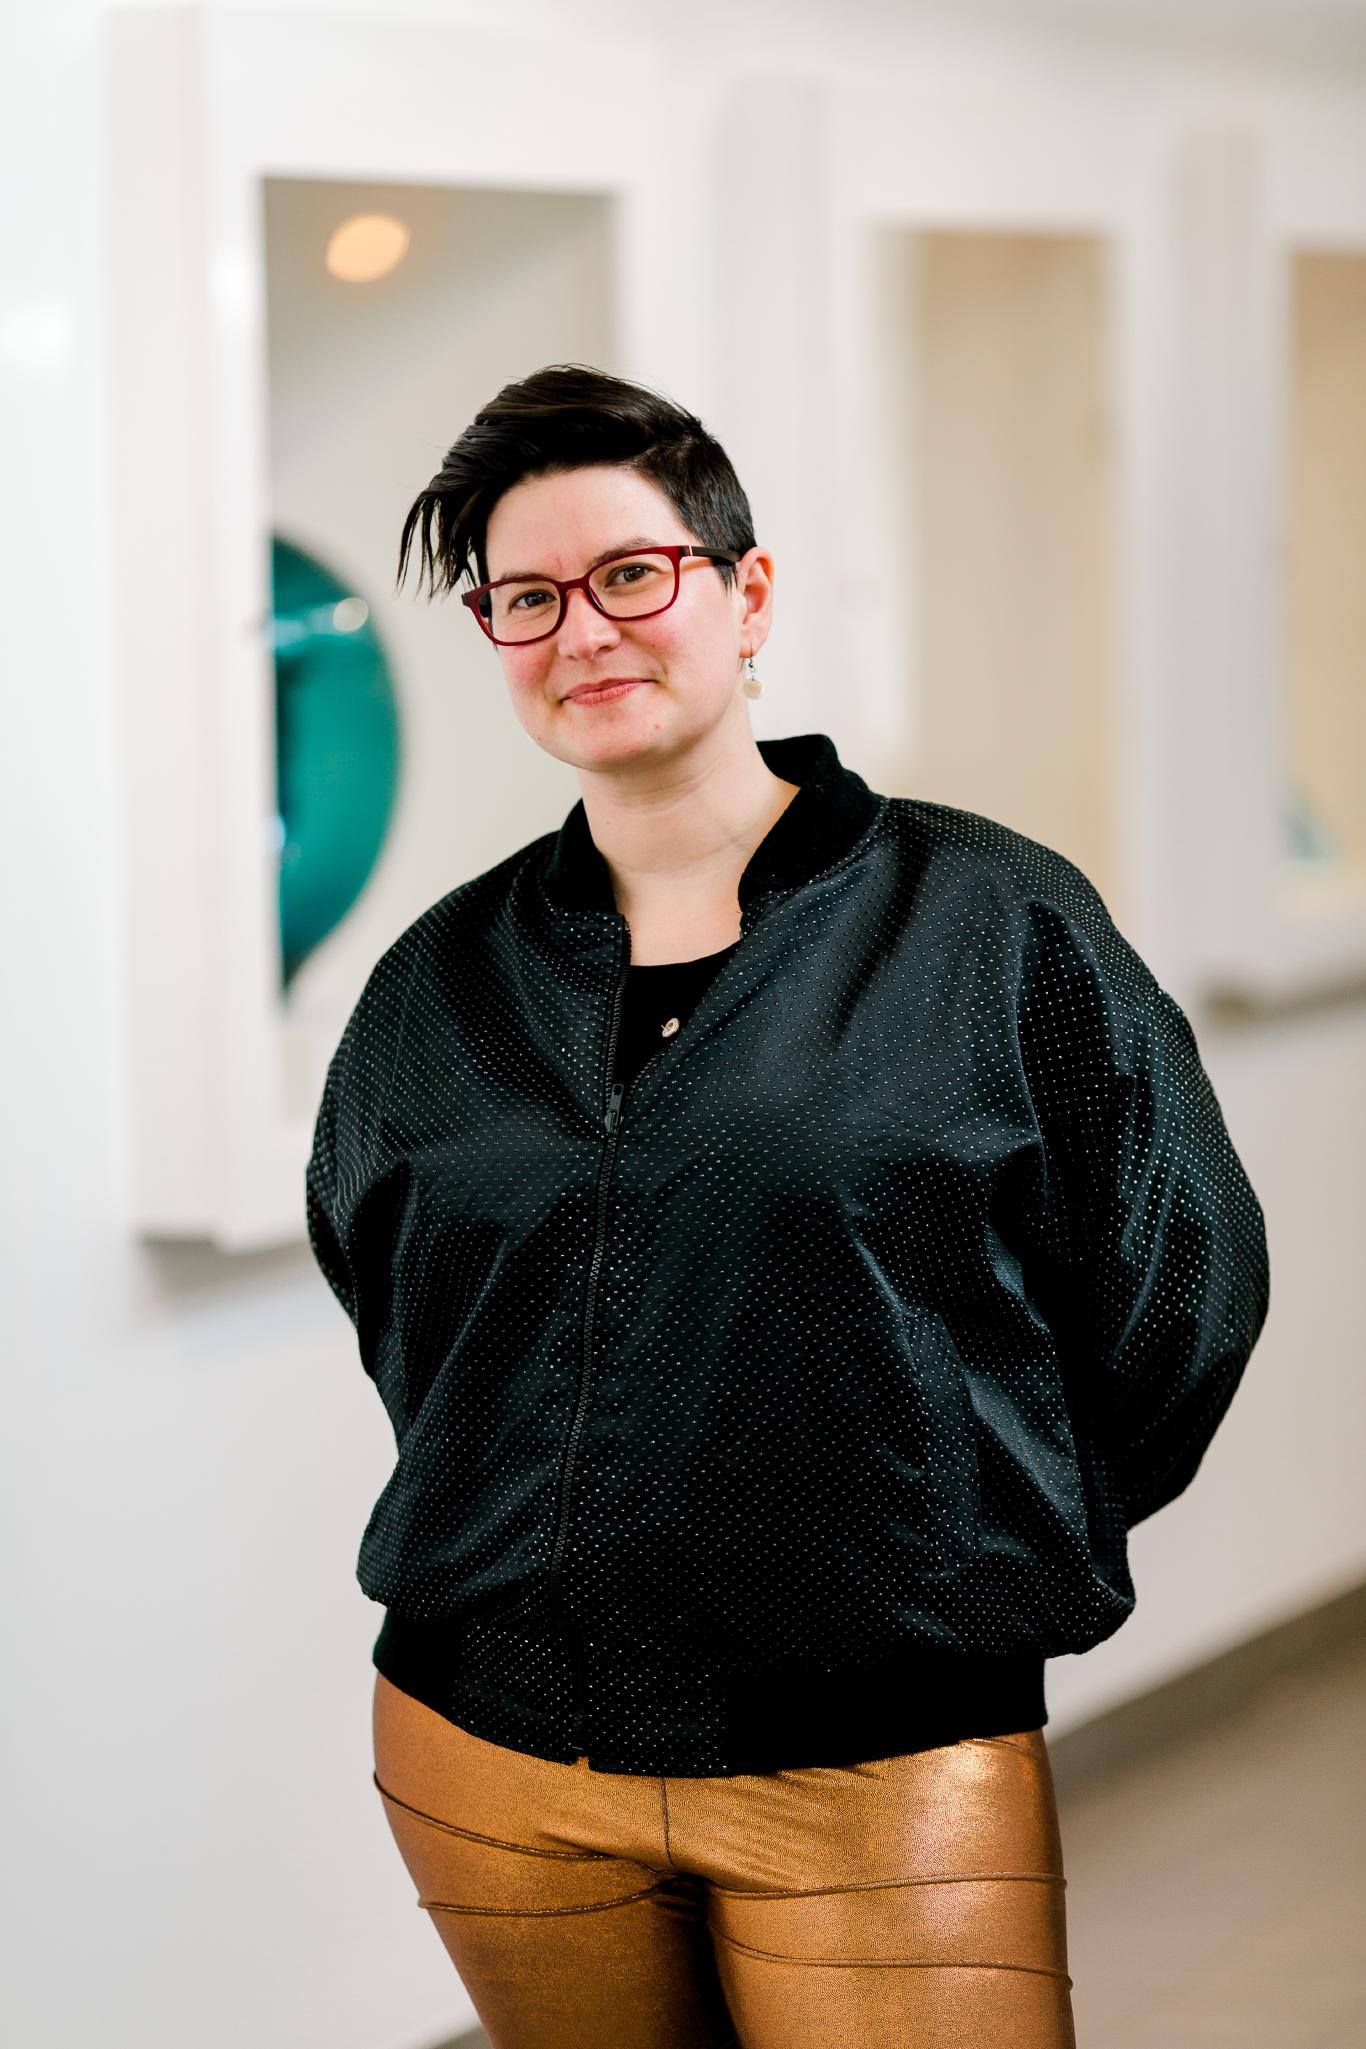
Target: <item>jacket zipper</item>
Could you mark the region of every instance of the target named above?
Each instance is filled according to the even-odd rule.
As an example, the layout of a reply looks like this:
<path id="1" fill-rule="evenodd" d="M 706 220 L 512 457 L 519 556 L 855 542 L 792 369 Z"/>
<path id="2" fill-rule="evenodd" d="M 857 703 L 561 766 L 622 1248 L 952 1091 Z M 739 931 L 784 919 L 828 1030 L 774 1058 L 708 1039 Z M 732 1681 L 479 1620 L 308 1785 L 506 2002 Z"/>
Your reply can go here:
<path id="1" fill-rule="evenodd" d="M 619 1133 L 621 1113 L 626 1084 L 612 1082 L 624 994 L 629 971 L 630 937 L 628 926 L 625 937 L 626 959 L 615 990 L 606 1066 L 609 1094 L 603 1121 L 606 1139 L 599 1175 L 596 1230 L 585 1309 L 582 1365 L 577 1402 L 562 1473 L 558 1529 L 550 1572 L 551 1590 L 558 1591 L 562 1558 L 568 1531 L 570 1482 L 577 1445 L 587 1407 L 589 1391 L 594 1300 L 606 1237 L 607 1196 Z M 587 1696 L 583 1662 L 574 1630 L 566 1615 L 565 1624 L 575 1676 L 575 1700 L 570 1742 L 581 1747 L 585 1736 Z"/>
<path id="2" fill-rule="evenodd" d="M 557 1534 L 549 1577 L 553 1595 L 558 1590 L 563 1552 L 567 1536 L 570 1477 L 588 1398 L 594 1299 L 606 1236 L 607 1193 L 620 1132 L 623 1101 L 630 1084 L 612 1082 L 623 1000 L 630 966 L 630 934 L 628 925 L 625 934 L 626 956 L 615 992 L 606 1066 L 609 1093 L 603 1120 L 606 1141 L 599 1175 L 596 1231 L 585 1310 L 583 1359 L 578 1398 L 563 1466 Z M 564 1620 L 574 1674 L 575 1698 L 570 1743 L 581 1748 L 586 1732 L 587 1689 L 582 1657 L 573 1627 L 566 1615 Z M 742 908 L 739 933 L 745 937 L 757 913 L 757 905 Z"/>

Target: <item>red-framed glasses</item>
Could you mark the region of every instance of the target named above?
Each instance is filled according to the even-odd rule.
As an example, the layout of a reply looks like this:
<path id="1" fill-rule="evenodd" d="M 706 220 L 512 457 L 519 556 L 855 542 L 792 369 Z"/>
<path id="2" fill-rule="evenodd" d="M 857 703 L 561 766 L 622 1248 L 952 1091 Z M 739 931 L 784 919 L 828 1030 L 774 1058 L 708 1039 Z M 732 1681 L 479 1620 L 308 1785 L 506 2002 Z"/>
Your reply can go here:
<path id="1" fill-rule="evenodd" d="M 500 645 L 525 644 L 551 636 L 559 629 L 570 592 L 578 588 L 602 615 L 615 620 L 631 620 L 657 615 L 676 601 L 680 585 L 682 557 L 696 557 L 718 562 L 738 563 L 740 555 L 693 545 L 663 544 L 629 551 L 598 564 L 578 578 L 562 581 L 549 576 L 506 578 L 480 585 L 460 596 L 490 640 Z"/>

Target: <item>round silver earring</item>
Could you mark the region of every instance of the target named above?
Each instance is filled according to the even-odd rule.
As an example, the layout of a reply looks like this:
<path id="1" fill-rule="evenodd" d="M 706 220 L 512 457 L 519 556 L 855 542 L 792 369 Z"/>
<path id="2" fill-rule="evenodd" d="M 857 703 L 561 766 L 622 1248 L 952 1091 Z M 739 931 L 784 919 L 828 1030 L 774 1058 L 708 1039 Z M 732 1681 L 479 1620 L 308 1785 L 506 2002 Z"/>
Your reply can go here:
<path id="1" fill-rule="evenodd" d="M 754 656 L 745 657 L 748 673 L 742 684 L 743 693 L 749 698 L 754 699 L 761 695 L 763 688 L 762 681 L 756 676 L 754 664 Z"/>

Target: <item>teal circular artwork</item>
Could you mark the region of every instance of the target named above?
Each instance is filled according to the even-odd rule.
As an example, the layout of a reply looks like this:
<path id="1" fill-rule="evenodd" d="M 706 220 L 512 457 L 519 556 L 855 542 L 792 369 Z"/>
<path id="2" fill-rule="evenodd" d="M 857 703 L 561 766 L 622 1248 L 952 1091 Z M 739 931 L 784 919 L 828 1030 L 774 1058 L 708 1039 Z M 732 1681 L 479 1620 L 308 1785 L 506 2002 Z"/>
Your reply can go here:
<path id="1" fill-rule="evenodd" d="M 275 535 L 272 539 L 272 571 L 279 853 L 279 913 L 285 986 L 315 947 L 340 923 L 359 897 L 379 857 L 396 804 L 401 756 L 398 708 L 390 669 L 367 602 L 314 556 Z"/>

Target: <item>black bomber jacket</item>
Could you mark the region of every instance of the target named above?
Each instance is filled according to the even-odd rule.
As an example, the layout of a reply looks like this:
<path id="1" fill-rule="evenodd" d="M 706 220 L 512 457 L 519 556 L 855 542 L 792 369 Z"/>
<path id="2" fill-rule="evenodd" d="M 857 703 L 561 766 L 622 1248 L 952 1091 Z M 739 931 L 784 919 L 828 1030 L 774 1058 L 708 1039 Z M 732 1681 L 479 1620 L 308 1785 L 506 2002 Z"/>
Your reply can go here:
<path id="1" fill-rule="evenodd" d="M 1229 1137 L 1187 1018 L 1120 933 L 1087 876 L 1058 852 L 982 815 L 922 799 L 877 795 L 820 734 L 757 743 L 772 772 L 801 786 L 740 878 L 741 938 L 674 1035 L 625 1087 L 611 1080 L 631 943 L 580 800 L 561 825 L 438 900 L 402 932 L 373 968 L 329 1063 L 305 1179 L 308 1236 L 392 1422 L 398 1458 L 361 1538 L 356 1577 L 394 1624 L 439 1631 L 484 1678 L 489 1732 L 520 1747 L 610 1770 L 704 1773 L 743 1769 L 735 1705 L 884 1669 L 889 1655 L 983 1663 L 1081 1652 L 1118 1630 L 1135 1605 L 1125 1535 L 1188 1486 L 1232 1398 L 1268 1312 L 1269 1275 L 1263 1213 Z"/>

